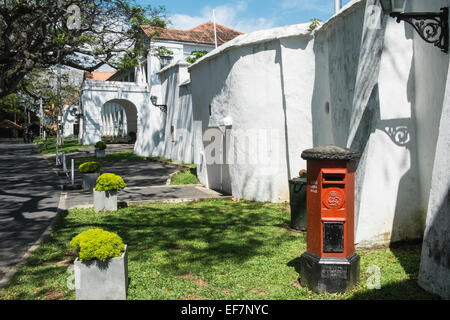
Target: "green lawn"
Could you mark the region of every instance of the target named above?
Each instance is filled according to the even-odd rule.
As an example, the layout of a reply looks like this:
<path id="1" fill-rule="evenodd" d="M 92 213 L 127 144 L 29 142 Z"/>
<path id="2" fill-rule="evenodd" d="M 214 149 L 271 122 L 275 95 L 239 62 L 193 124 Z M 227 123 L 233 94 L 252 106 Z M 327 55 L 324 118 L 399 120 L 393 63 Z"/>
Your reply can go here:
<path id="1" fill-rule="evenodd" d="M 47 140 L 38 138 L 34 140 L 38 145 L 39 151 L 43 154 L 55 154 L 56 152 L 56 137 L 48 137 Z M 76 138 L 66 138 L 65 140 L 64 138 L 64 143 L 62 146 L 58 146 L 58 151 L 59 153 L 72 151 L 74 150 L 91 147 L 89 146 L 78 145 L 78 139 Z"/>
<path id="2" fill-rule="evenodd" d="M 96 158 L 95 156 L 85 157 L 81 157 L 75 158 L 75 164 L 79 165 L 79 164 L 90 161 L 95 161 L 101 163 L 107 161 L 117 161 L 138 160 L 151 160 L 151 158 L 142 156 L 137 156 L 139 155 L 134 154 L 133 150 L 129 150 L 129 151 L 118 152 L 112 153 L 108 153 L 102 158 Z"/>
<path id="3" fill-rule="evenodd" d="M 200 183 L 199 179 L 198 181 L 196 168 L 195 166 L 184 171 L 180 172 L 177 173 L 172 176 L 170 184 L 173 185 L 181 185 L 196 184 L 200 184 Z"/>
<path id="4" fill-rule="evenodd" d="M 60 216 L 51 234 L 31 256 L 5 289 L 0 292 L 0 299 L 75 299 L 74 290 L 68 289 L 67 282 L 73 280 L 67 270 L 77 255 L 68 244 L 75 235 L 90 228 L 99 227 L 119 234 L 128 246 L 129 254 L 129 283 L 128 299 L 251 299 L 286 299 L 428 299 L 435 298 L 419 288 L 416 283 L 420 256 L 420 247 L 416 245 L 389 249 L 360 252 L 361 260 L 361 282 L 354 290 L 343 295 L 315 294 L 298 284 L 299 257 L 306 249 L 306 234 L 288 230 L 290 217 L 285 204 L 273 204 L 225 200 L 210 200 L 202 202 L 175 204 L 157 204 L 146 206 L 123 208 L 116 212 L 96 215 L 93 210 L 73 210 Z M 381 289 L 368 289 L 366 283 L 370 275 L 365 272 L 373 264 L 381 269 Z"/>

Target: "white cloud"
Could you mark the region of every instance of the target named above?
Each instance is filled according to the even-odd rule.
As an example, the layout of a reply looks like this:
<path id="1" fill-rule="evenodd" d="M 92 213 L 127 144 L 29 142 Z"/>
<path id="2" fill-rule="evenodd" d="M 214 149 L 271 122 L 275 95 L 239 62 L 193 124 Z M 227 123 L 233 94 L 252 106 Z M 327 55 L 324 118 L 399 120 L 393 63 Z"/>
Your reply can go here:
<path id="1" fill-rule="evenodd" d="M 173 23 L 168 27 L 176 29 L 185 30 L 190 29 L 206 21 L 203 17 L 194 17 L 182 14 L 175 14 L 171 16 L 170 17 L 170 21 Z"/>
<path id="2" fill-rule="evenodd" d="M 250 32 L 258 30 L 273 28 L 275 22 L 273 19 L 259 18 L 248 18 L 244 16 L 247 6 L 245 2 L 241 1 L 233 4 L 227 4 L 216 7 L 207 6 L 202 9 L 199 16 L 192 16 L 181 14 L 175 14 L 170 17 L 172 24 L 171 28 L 186 30 L 192 28 L 208 21 L 213 21 L 213 11 L 214 9 L 216 23 L 244 32 Z"/>
<path id="3" fill-rule="evenodd" d="M 285 0 L 281 3 L 281 7 L 284 9 L 295 9 L 312 10 L 326 13 L 330 12 L 330 8 L 334 8 L 334 1 L 332 0 Z"/>

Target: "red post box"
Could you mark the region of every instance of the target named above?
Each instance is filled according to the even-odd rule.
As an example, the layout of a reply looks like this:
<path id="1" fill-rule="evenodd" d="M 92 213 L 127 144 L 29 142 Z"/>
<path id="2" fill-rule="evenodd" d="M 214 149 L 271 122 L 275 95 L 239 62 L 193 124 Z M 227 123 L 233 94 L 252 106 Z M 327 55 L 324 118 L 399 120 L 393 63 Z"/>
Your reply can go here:
<path id="1" fill-rule="evenodd" d="M 360 156 L 360 152 L 335 146 L 327 146 L 305 150 L 301 155 L 303 159 L 307 160 L 307 252 L 303 253 L 300 259 L 301 283 L 317 293 L 327 292 L 331 293 L 344 292 L 354 286 L 359 280 L 359 256 L 354 253 L 354 184 L 355 162 Z"/>

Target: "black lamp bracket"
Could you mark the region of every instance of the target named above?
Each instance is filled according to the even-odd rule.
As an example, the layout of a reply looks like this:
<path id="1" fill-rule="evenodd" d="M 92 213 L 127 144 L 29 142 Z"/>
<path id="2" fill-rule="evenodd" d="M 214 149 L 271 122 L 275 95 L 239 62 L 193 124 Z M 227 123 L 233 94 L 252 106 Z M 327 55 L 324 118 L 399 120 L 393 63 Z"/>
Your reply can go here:
<path id="1" fill-rule="evenodd" d="M 161 111 L 166 113 L 167 111 L 167 105 L 161 105 L 153 104 L 153 105 L 161 110 Z"/>
<path id="2" fill-rule="evenodd" d="M 449 10 L 448 6 L 441 9 L 441 12 L 429 12 L 407 13 L 391 13 L 390 16 L 397 19 L 397 22 L 404 21 L 413 26 L 423 40 L 436 46 L 446 53 L 448 53 L 449 45 L 449 28 L 448 24 Z"/>

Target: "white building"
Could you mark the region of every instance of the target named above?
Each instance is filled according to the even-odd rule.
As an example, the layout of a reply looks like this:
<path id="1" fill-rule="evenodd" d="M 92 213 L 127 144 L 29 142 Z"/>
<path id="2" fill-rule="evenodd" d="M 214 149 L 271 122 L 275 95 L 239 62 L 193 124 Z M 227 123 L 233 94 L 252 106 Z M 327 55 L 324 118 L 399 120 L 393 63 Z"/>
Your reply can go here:
<path id="1" fill-rule="evenodd" d="M 86 117 L 81 121 L 80 132 L 80 142 L 84 144 L 92 144 L 101 139 L 102 135 L 136 136 L 140 143 L 135 145 L 135 152 L 142 155 L 159 154 L 159 143 L 165 140 L 165 131 L 167 114 L 152 105 L 150 98 L 155 95 L 158 99 L 158 104 L 168 104 L 163 95 L 161 85 L 158 76 L 159 71 L 172 63 L 183 61 L 195 51 L 209 51 L 243 33 L 218 24 L 214 27 L 213 22 L 208 22 L 188 30 L 164 29 L 147 26 L 141 26 L 142 31 L 147 37 L 146 43 L 149 48 L 148 56 L 142 60 L 138 67 L 125 71 L 113 73 L 95 72 L 86 77 L 81 89 L 82 112 Z M 118 96 L 126 92 L 130 99 L 127 103 L 120 98 L 116 98 L 111 101 L 106 101 L 98 95 L 105 92 L 106 87 L 116 92 Z M 150 119 L 144 117 L 150 113 L 150 109 L 159 112 Z M 145 140 L 139 140 L 139 135 L 153 138 Z M 135 92 L 137 101 L 132 98 Z M 169 105 L 169 115 L 172 112 Z M 107 86 L 102 82 L 108 82 Z"/>
<path id="2" fill-rule="evenodd" d="M 193 51 L 204 51 L 208 52 L 212 51 L 215 47 L 223 44 L 242 34 L 243 33 L 218 24 L 215 25 L 216 37 L 214 33 L 214 24 L 211 22 L 207 22 L 188 30 L 166 29 L 148 26 L 141 26 L 142 31 L 146 37 L 146 44 L 149 50 L 148 56 L 142 60 L 139 66 L 131 70 L 116 73 L 107 80 L 110 81 L 118 81 L 142 83 L 150 84 L 152 95 L 162 98 L 160 85 L 160 81 L 158 77 L 158 72 L 165 67 L 177 61 L 186 61 L 186 58 L 192 56 Z"/>

